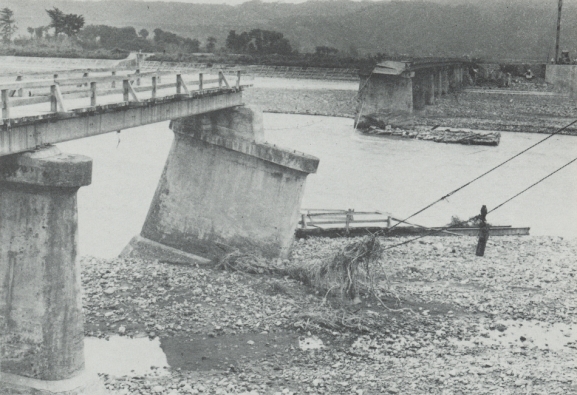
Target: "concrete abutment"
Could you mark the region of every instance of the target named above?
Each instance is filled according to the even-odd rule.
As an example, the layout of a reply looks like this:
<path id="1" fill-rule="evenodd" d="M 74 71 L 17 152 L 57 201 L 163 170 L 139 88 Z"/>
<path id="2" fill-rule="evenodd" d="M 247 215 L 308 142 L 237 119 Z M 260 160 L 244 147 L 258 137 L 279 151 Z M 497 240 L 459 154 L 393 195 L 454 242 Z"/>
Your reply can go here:
<path id="1" fill-rule="evenodd" d="M 84 338 L 80 270 L 77 258 L 77 189 L 91 183 L 92 161 L 89 157 L 63 154 L 53 145 L 34 152 L 14 155 L 0 158 L 0 257 L 2 329 L 3 352 L 1 358 L 0 394 L 36 394 L 49 395 L 104 394 L 104 388 L 95 375 L 88 374 L 84 369 Z"/>
<path id="2" fill-rule="evenodd" d="M 160 259 L 183 262 L 207 263 L 231 251 L 258 252 L 269 258 L 286 257 L 294 237 L 294 232 L 299 220 L 300 207 L 307 175 L 316 172 L 319 160 L 315 157 L 287 150 L 265 143 L 262 122 L 262 113 L 246 107 L 237 107 L 207 114 L 174 120 L 171 127 L 175 135 L 173 144 L 141 233 L 130 242 L 121 255 L 151 259 Z"/>

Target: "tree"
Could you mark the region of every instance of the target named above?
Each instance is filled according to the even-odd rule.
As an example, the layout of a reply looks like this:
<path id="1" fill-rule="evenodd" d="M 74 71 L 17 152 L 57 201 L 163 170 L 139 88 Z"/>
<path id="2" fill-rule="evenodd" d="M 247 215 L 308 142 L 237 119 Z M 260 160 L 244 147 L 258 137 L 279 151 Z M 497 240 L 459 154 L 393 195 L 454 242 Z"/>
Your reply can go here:
<path id="1" fill-rule="evenodd" d="M 139 35 L 146 40 L 149 35 L 149 33 L 147 29 L 142 29 L 139 31 Z"/>
<path id="2" fill-rule="evenodd" d="M 249 32 L 244 32 L 239 35 L 238 36 L 234 30 L 229 31 L 226 41 L 226 48 L 233 52 L 238 53 L 278 54 L 287 55 L 292 53 L 292 49 L 288 40 L 284 38 L 282 33 L 258 29 L 254 29 Z"/>
<path id="3" fill-rule="evenodd" d="M 16 31 L 17 27 L 15 23 L 14 14 L 12 10 L 8 8 L 3 8 L 0 12 L 0 33 L 4 42 L 11 42 L 12 36 Z"/>
<path id="4" fill-rule="evenodd" d="M 315 54 L 320 56 L 324 56 L 335 55 L 338 53 L 338 49 L 332 47 L 324 46 L 317 46 L 315 49 Z"/>
<path id="5" fill-rule="evenodd" d="M 34 28 L 30 27 L 29 28 L 28 26 L 27 31 L 31 36 L 31 40 L 32 39 L 34 38 L 34 34 L 35 32 Z"/>
<path id="6" fill-rule="evenodd" d="M 49 28 L 54 28 L 54 36 L 56 37 L 61 33 L 63 32 L 64 26 L 64 13 L 60 10 L 55 7 L 51 10 L 46 10 L 46 11 L 49 16 L 51 20 L 51 22 L 49 26 Z"/>
<path id="7" fill-rule="evenodd" d="M 212 52 L 215 50 L 216 46 L 217 39 L 211 36 L 207 38 L 206 51 L 208 52 Z"/>
<path id="8" fill-rule="evenodd" d="M 35 37 L 38 39 L 40 39 L 43 37 L 44 33 L 47 29 L 47 27 L 41 26 L 34 29 L 35 33 Z"/>
<path id="9" fill-rule="evenodd" d="M 55 7 L 51 10 L 46 10 L 51 20 L 49 27 L 54 29 L 54 36 L 57 37 L 61 33 L 63 33 L 70 37 L 76 36 L 77 34 L 84 25 L 85 21 L 83 15 L 71 14 L 65 14 L 60 10 Z"/>
<path id="10" fill-rule="evenodd" d="M 76 36 L 85 23 L 84 17 L 82 15 L 72 14 L 66 14 L 64 17 L 64 22 L 63 31 L 67 36 L 72 37 Z"/>

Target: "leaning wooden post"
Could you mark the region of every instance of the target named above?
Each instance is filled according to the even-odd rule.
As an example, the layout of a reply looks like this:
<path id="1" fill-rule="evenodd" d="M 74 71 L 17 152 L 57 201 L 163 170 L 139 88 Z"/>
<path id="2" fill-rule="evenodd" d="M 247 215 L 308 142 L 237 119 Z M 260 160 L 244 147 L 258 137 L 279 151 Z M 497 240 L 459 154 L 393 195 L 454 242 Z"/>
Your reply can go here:
<path id="1" fill-rule="evenodd" d="M 10 91 L 6 89 L 5 89 L 1 91 L 2 107 L 2 118 L 5 119 L 9 119 L 10 117 L 10 105 L 9 101 Z"/>
<path id="2" fill-rule="evenodd" d="M 157 94 L 157 76 L 152 76 L 152 87 L 151 96 L 152 98 L 156 98 Z"/>
<path id="3" fill-rule="evenodd" d="M 353 215 L 353 210 L 349 209 L 347 210 L 346 216 L 345 231 L 347 236 L 349 235 L 350 231 L 350 222 L 352 222 L 354 220 Z"/>
<path id="4" fill-rule="evenodd" d="M 199 73 L 199 91 L 203 92 L 203 73 Z"/>
<path id="5" fill-rule="evenodd" d="M 111 87 L 114 88 L 116 87 L 116 82 L 114 79 L 111 84 Z M 112 71 L 112 76 L 116 76 L 116 71 Z"/>
<path id="6" fill-rule="evenodd" d="M 477 256 L 484 256 L 485 247 L 489 237 L 489 226 L 486 221 L 487 209 L 484 204 L 481 209 L 481 213 L 479 217 L 481 223 L 480 224 L 478 244 L 477 246 L 476 253 Z"/>
<path id="7" fill-rule="evenodd" d="M 58 103 L 56 85 L 51 85 L 50 104 L 51 107 L 50 110 L 52 113 L 56 113 L 58 110 Z"/>
<path id="8" fill-rule="evenodd" d="M 97 104 L 97 83 L 95 82 L 91 82 L 90 85 L 91 94 L 90 99 L 90 105 L 91 107 L 95 107 Z"/>
<path id="9" fill-rule="evenodd" d="M 182 79 L 181 74 L 177 74 L 176 77 L 176 92 L 177 94 L 181 94 L 182 90 Z"/>
<path id="10" fill-rule="evenodd" d="M 129 100 L 130 82 L 128 79 L 124 79 L 126 80 L 123 80 L 123 100 L 124 102 L 128 102 Z"/>
<path id="11" fill-rule="evenodd" d="M 238 89 L 240 88 L 241 72 L 242 71 L 238 70 L 237 73 L 236 88 Z"/>

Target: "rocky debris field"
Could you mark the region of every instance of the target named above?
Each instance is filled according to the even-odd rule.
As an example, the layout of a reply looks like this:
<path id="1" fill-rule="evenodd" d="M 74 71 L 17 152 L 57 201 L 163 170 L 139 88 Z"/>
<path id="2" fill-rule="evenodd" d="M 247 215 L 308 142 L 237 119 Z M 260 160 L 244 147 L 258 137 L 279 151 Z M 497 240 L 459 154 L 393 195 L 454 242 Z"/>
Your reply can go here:
<path id="1" fill-rule="evenodd" d="M 542 95 L 538 88 L 531 89 L 525 88 L 526 93 L 505 88 L 501 89 L 471 89 L 455 94 L 448 94 L 438 99 L 435 105 L 428 105 L 421 111 L 416 111 L 410 121 L 416 126 L 433 126 L 440 125 L 444 127 L 461 128 L 495 131 L 507 131 L 541 133 L 550 133 L 568 124 L 577 118 L 577 110 L 575 106 L 575 100 L 563 95 Z M 265 112 L 272 112 L 349 117 L 354 119 L 358 105 L 356 92 L 349 90 L 323 90 L 291 89 L 249 88 L 242 93 L 246 103 L 260 106 Z M 567 134 L 577 134 L 577 126 L 573 125 L 563 133 Z"/>
<path id="2" fill-rule="evenodd" d="M 475 256 L 476 237 L 428 237 L 396 248 L 386 249 L 404 238 L 380 239 L 385 249 L 381 266 L 375 267 L 376 291 L 355 305 L 337 295 L 322 294 L 293 279 L 261 269 L 252 274 L 142 260 L 82 258 L 86 335 L 107 338 L 114 336 L 159 338 L 170 368 L 152 366 L 149 374 L 121 376 L 101 375 L 112 394 L 524 394 L 577 394 L 577 263 L 577 241 L 546 237 L 494 237 L 489 240 L 484 258 Z M 312 238 L 296 242 L 289 260 L 270 263 L 278 267 L 321 259 L 342 248 L 350 239 Z"/>
<path id="3" fill-rule="evenodd" d="M 307 89 L 284 89 L 262 88 L 249 88 L 243 91 L 243 96 L 245 103 L 255 105 L 261 107 L 263 111 L 270 112 L 294 114 L 319 115 L 354 118 L 355 114 L 357 92 L 349 90 Z"/>

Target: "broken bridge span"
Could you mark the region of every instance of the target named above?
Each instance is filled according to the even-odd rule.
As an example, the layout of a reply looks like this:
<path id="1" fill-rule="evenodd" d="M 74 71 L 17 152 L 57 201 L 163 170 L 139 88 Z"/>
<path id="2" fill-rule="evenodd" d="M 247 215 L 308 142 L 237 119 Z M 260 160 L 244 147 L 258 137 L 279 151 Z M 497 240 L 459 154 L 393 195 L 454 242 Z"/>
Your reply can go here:
<path id="1" fill-rule="evenodd" d="M 207 79 L 201 74 L 192 80 L 182 73 L 162 72 L 120 74 L 113 70 L 111 75 L 97 76 L 84 73 L 79 77 L 39 79 L 28 80 L 21 74 L 16 82 L 0 83 L 3 116 L 0 125 L 0 276 L 2 280 L 0 304 L 4 350 L 1 360 L 0 388 L 2 393 L 88 395 L 106 393 L 101 384 L 84 370 L 82 307 L 80 269 L 76 259 L 78 224 L 76 196 L 78 189 L 91 183 L 92 159 L 84 156 L 62 153 L 52 144 L 169 120 L 175 138 L 141 233 L 132 240 L 122 253 L 126 256 L 154 259 L 161 257 L 170 261 L 206 263 L 232 250 L 257 251 L 269 257 L 285 257 L 292 242 L 307 175 L 316 171 L 319 159 L 265 143 L 261 112 L 243 106 L 240 73 L 233 86 L 220 71 L 217 78 Z"/>

